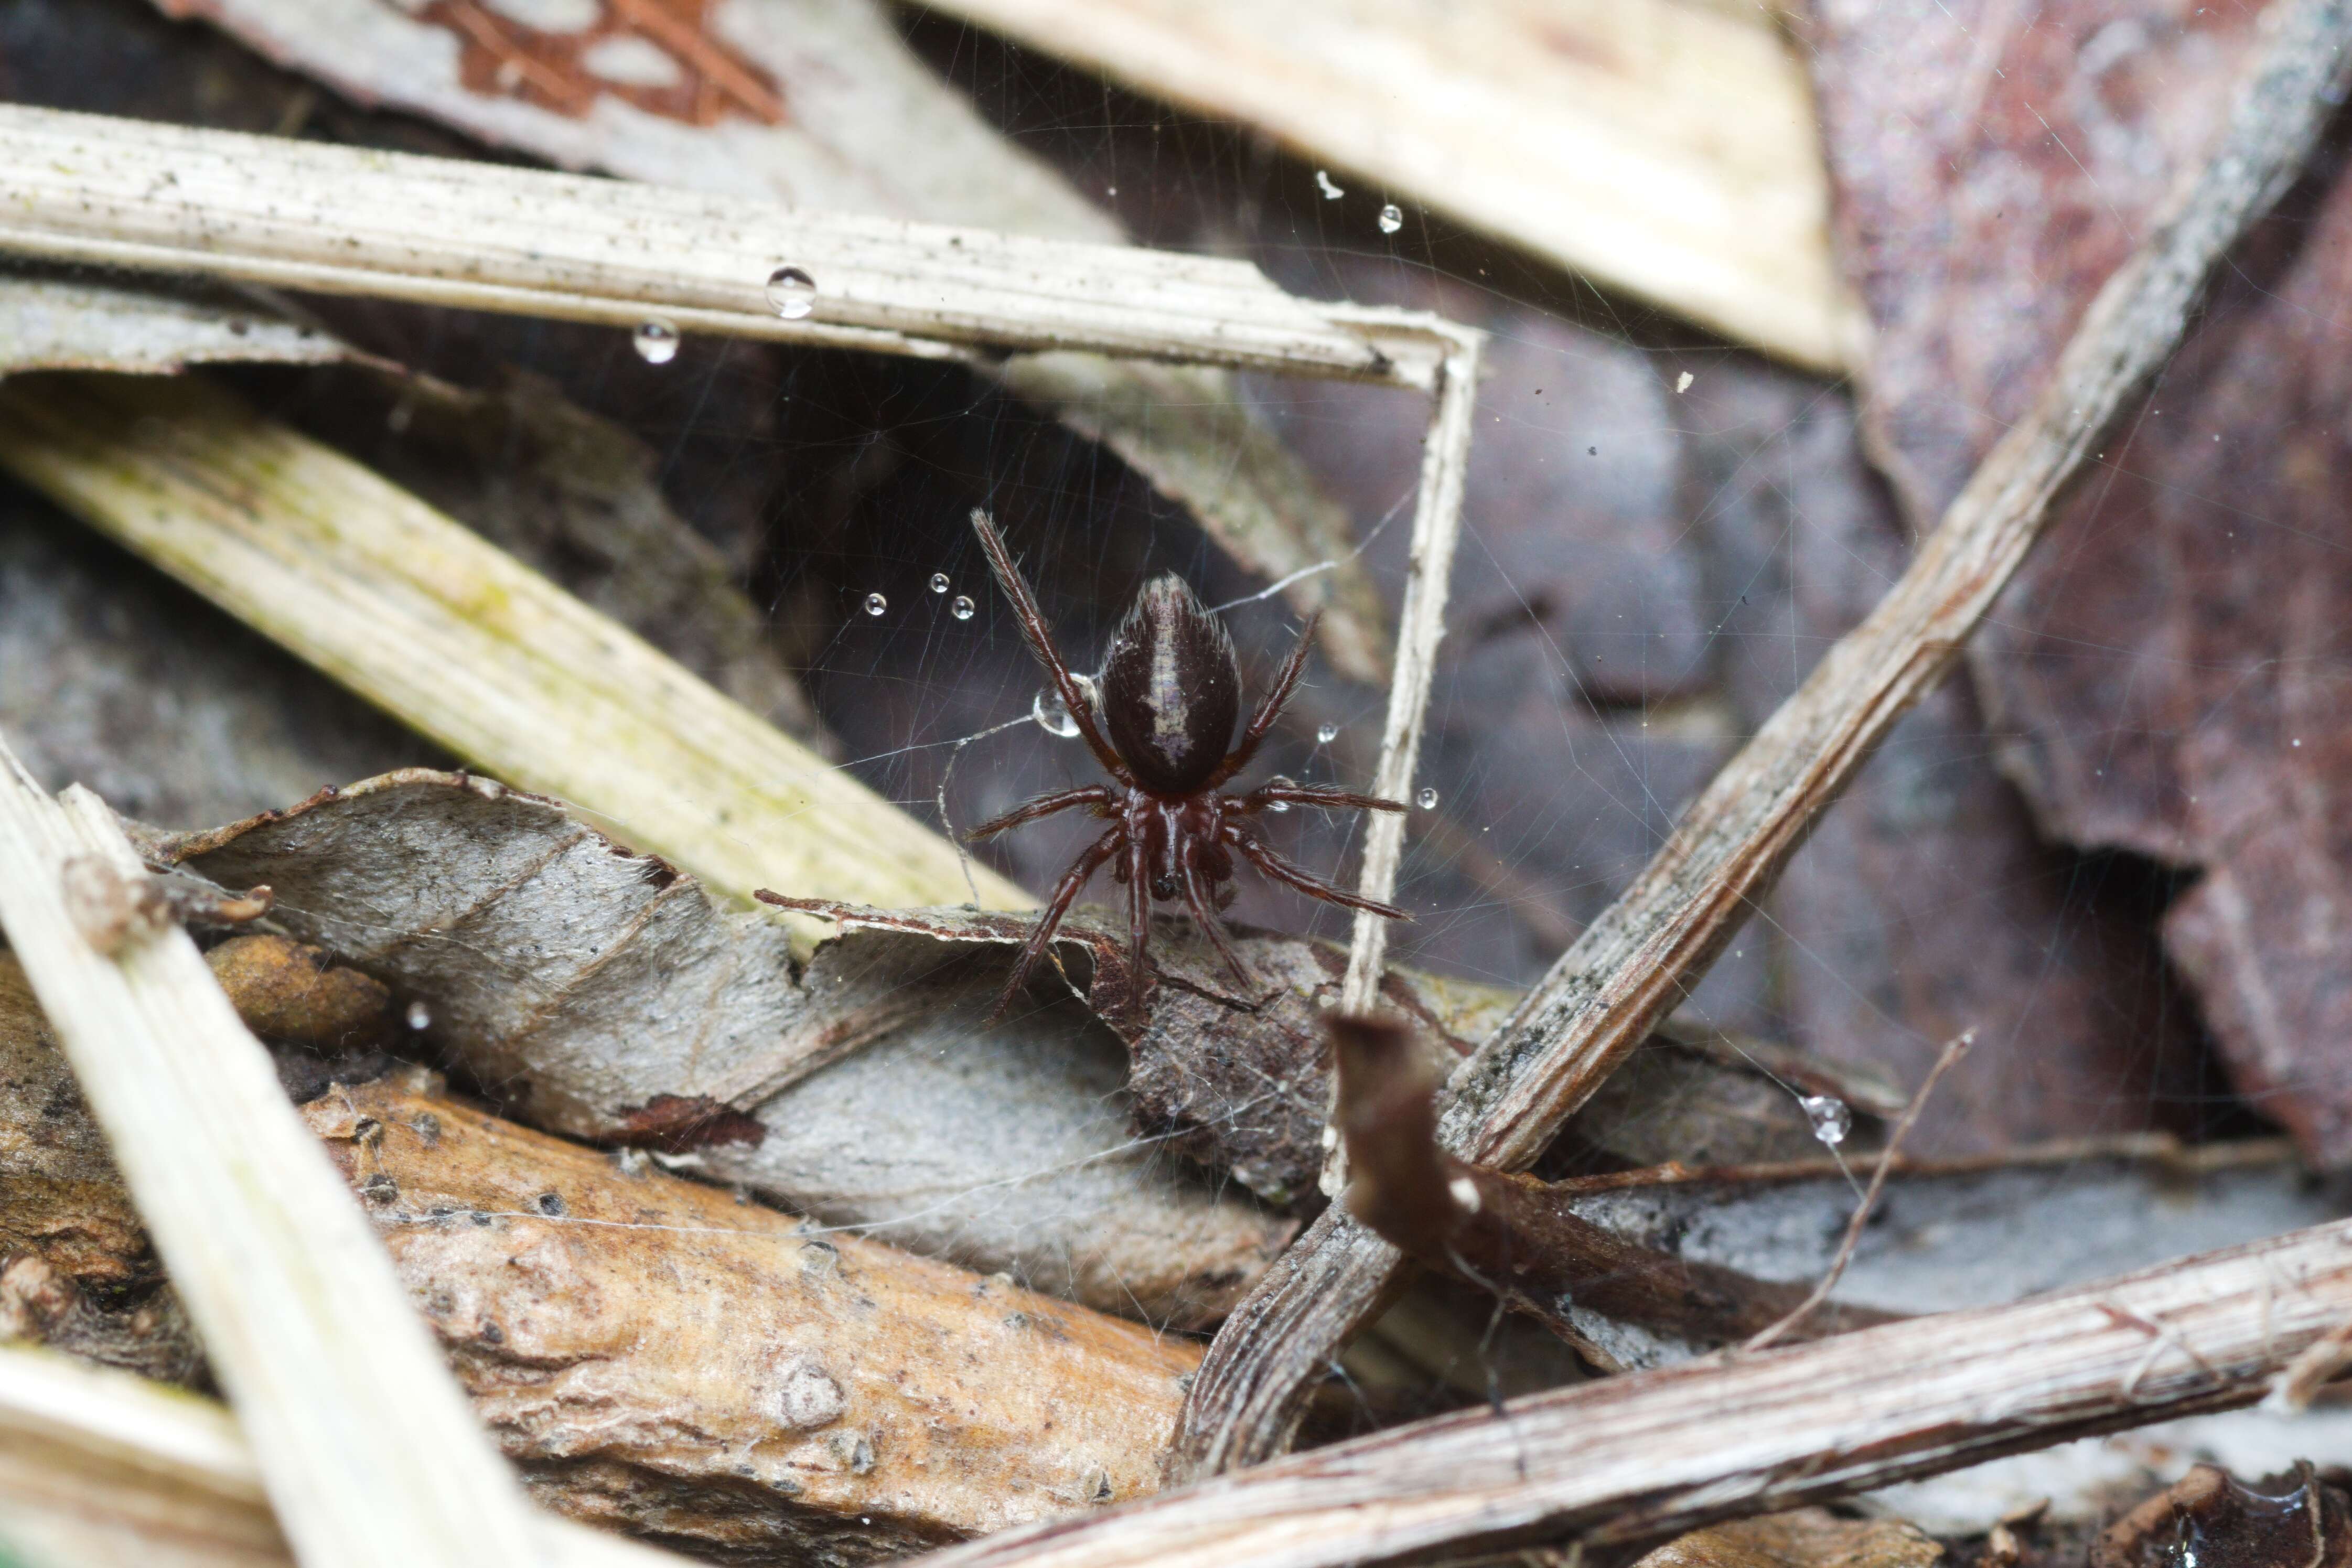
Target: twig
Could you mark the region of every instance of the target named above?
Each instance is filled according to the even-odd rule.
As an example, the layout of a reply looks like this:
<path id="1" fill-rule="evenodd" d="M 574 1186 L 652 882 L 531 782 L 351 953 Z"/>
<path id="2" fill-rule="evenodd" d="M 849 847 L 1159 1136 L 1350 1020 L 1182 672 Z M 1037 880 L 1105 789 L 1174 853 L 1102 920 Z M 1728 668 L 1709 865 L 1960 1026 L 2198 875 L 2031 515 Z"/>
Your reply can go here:
<path id="1" fill-rule="evenodd" d="M 1864 1194 L 1857 1204 L 1832 1262 L 1812 1291 L 1788 1315 L 1755 1335 L 1745 1346 L 1749 1351 L 1760 1351 L 1792 1332 L 1828 1299 L 1850 1264 L 1906 1139 L 1939 1081 L 1973 1042 L 1977 1032 L 1971 1028 L 1948 1043 L 1890 1134 Z"/>
<path id="2" fill-rule="evenodd" d="M 68 261 L 225 277 L 290 288 L 635 327 L 655 314 L 680 330 L 967 361 L 988 350 L 1070 350 L 1433 388 L 1447 349 L 1402 314 L 1319 306 L 1286 294 L 1247 262 L 827 213 L 652 185 L 5 105 L 0 114 L 0 249 Z M 803 274 L 807 286 L 772 303 L 769 279 L 784 267 Z"/>
<path id="3" fill-rule="evenodd" d="M 968 887 L 953 846 L 607 618 L 426 504 L 331 449 L 250 411 L 224 389 L 194 380 L 86 376 L 0 384 L 0 464 L 259 630 L 480 768 L 519 786 L 571 800 L 636 846 L 668 858 L 739 902 L 762 885 L 906 905 L 961 901 Z M 983 868 L 976 875 L 983 903 L 1024 908 L 1027 893 Z"/>
<path id="4" fill-rule="evenodd" d="M 2263 1403 L 2263 1409 L 2283 1415 L 2298 1415 L 2307 1410 L 2320 1389 L 2352 1363 L 2352 1316 L 2347 1318 L 2301 1352 L 2274 1378 Z"/>
<path id="5" fill-rule="evenodd" d="M 8 1519 L 10 1544 L 54 1548 L 42 1560 L 64 1563 L 139 1562 L 161 1568 L 208 1568 L 218 1563 L 291 1563 L 247 1437 L 231 1414 L 214 1403 L 33 1349 L 0 1347 L 0 1509 Z M 688 1561 L 667 1552 L 557 1519 L 532 1517 L 536 1561 L 552 1568 L 675 1568 Z M 404 1497 L 385 1505 L 394 1510 L 415 1508 L 420 1500 Z M 477 1563 L 484 1558 L 467 1554 L 439 1561 Z"/>
<path id="6" fill-rule="evenodd" d="M 1086 1520 L 1026 1529 L 919 1560 L 926 1568 L 1305 1568 L 1580 1540 L 1589 1549 L 1625 1549 L 1722 1520 L 1822 1501 L 2135 1425 L 2252 1403 L 2279 1367 L 2352 1312 L 2352 1222 L 2339 1221 L 2020 1303 L 1929 1316 L 1761 1353 L 1730 1352 L 1648 1373 L 1606 1378 L 1278 1459 Z M 2147 1335 L 2108 1315 L 2110 1306 L 2162 1327 L 2193 1353 L 2168 1356 L 2125 1393 L 2147 1354 Z M 2297 1283 L 2292 1298 L 2276 1299 L 2274 1274 Z"/>
<path id="7" fill-rule="evenodd" d="M 286 1100 L 268 1055 L 239 1021 L 191 940 L 177 929 L 152 932 L 110 958 L 89 945 L 68 916 L 61 869 L 74 855 L 102 855 L 126 880 L 145 873 L 103 803 L 83 790 L 52 802 L 0 742 L 0 922 L 51 1023 L 161 1254 L 248 1432 L 287 1535 L 304 1562 L 384 1565 L 529 1559 L 537 1538 L 520 1489 L 473 1416 L 362 1215 Z"/>
<path id="8" fill-rule="evenodd" d="M 1340 1086 L 1338 1119 L 1355 1174 L 1344 1201 L 1357 1218 L 1427 1266 L 1454 1273 L 1501 1298 L 1590 1352 L 1587 1337 L 1570 1315 L 1573 1305 L 1709 1347 L 1735 1341 L 1776 1323 L 1792 1326 L 1809 1304 L 1802 1287 L 1758 1279 L 1728 1268 L 1694 1262 L 1627 1241 L 1572 1212 L 1560 1191 L 1534 1180 L 1467 1164 L 1437 1145 L 1430 1082 L 1419 1068 L 1409 1030 L 1389 1020 L 1335 1015 L 1328 1020 Z M 1832 1331 L 1892 1321 L 1900 1314 L 1850 1307 Z"/>
<path id="9" fill-rule="evenodd" d="M 1691 807 L 1653 862 L 1559 960 L 1512 1017 L 1454 1075 L 1442 1132 L 1449 1146 L 1475 1163 L 1521 1169 L 1707 968 L 1818 820 L 1901 716 L 1937 685 L 2107 433 L 2183 339 L 2204 286 L 2235 244 L 2297 176 L 2352 75 L 2352 0 L 2279 0 L 2218 146 L 2090 307 L 2034 408 L 1990 453 L 1884 602 L 1841 641 Z M 1221 1332 L 1192 1393 L 1177 1462 L 1200 1472 L 1250 1463 L 1279 1450 L 1333 1351 L 1380 1308 L 1399 1267 L 1397 1251 L 1333 1209 L 1319 1218 Z"/>

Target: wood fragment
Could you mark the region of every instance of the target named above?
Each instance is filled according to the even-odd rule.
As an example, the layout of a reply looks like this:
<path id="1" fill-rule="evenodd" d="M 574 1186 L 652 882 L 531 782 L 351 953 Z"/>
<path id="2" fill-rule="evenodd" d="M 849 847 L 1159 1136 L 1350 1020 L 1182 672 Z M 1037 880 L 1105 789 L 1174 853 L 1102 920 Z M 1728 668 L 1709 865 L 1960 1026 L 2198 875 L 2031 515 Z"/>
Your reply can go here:
<path id="1" fill-rule="evenodd" d="M 569 800 L 739 903 L 762 884 L 825 891 L 886 903 L 948 902 L 969 896 L 954 847 L 847 775 L 460 525 L 347 458 L 252 411 L 223 388 L 192 380 L 63 375 L 0 384 L 0 465 L 348 686 L 499 778 Z M 983 901 L 1023 908 L 1027 893 L 982 868 L 974 870 Z"/>
<path id="2" fill-rule="evenodd" d="M 1545 1545 L 1612 1554 L 1722 1521 L 1827 1500 L 2086 1436 L 2255 1402 L 2271 1375 L 2352 1310 L 2352 1222 L 2338 1221 L 2008 1306 L 1945 1313 L 1767 1352 L 1731 1352 L 1412 1424 L 1202 1481 L 1091 1519 L 1024 1528 L 920 1560 L 925 1568 L 1307 1568 Z"/>
<path id="3" fill-rule="evenodd" d="M 1475 1162 L 1520 1169 L 1709 966 L 1817 821 L 1905 712 L 1937 684 L 2112 426 L 2181 342 L 2205 285 L 2239 239 L 2295 178 L 2352 79 L 2352 0 L 2284 0 L 2241 86 L 2227 132 L 2086 313 L 2034 410 L 1994 448 L 1880 606 L 1825 654 L 1819 666 L 1690 807 L 1652 863 L 1562 956 L 1509 1021 L 1455 1075 L 1441 1130 L 1450 1147 Z M 1332 1211 L 1320 1217 L 1220 1334 L 1190 1398 L 1179 1460 L 1197 1474 L 1260 1460 L 1284 1446 L 1309 1380 L 1384 1299 L 1400 1258 L 1393 1247 Z"/>
<path id="4" fill-rule="evenodd" d="M 0 742 L 0 924 L 51 1021 L 130 1188 L 248 1431 L 287 1534 L 305 1562 L 394 1564 L 465 1561 L 483 1552 L 521 1562 L 536 1539 L 520 1493 L 459 1394 L 361 1215 L 286 1102 L 266 1054 L 237 1018 L 190 940 L 177 930 L 156 932 L 108 958 L 76 933 L 65 908 L 60 869 L 73 855 L 101 855 L 126 879 L 146 874 L 101 802 L 84 791 L 53 802 Z"/>
<path id="5" fill-rule="evenodd" d="M 1634 294 L 1810 367 L 1836 373 L 1851 363 L 1860 327 L 1836 280 L 1828 241 L 1828 193 L 1803 66 L 1769 16 L 1663 0 L 1484 0 L 1433 9 L 1409 0 L 1299 0 L 1274 8 L 1229 0 L 937 0 L 936 6 L 1186 107 L 1264 128 L 1309 159 L 1329 161 L 1347 191 L 1334 216 L 1376 245 L 1374 215 L 1387 199 L 1403 199 L 1402 222 L 1420 226 L 1419 205 L 1531 250 L 1570 272 Z"/>
<path id="6" fill-rule="evenodd" d="M 42 1563 L 150 1563 L 154 1568 L 289 1568 L 295 1561 L 264 1487 L 264 1475 L 237 1418 L 216 1404 L 124 1373 L 79 1364 L 54 1353 L 0 1345 L 0 1510 L 8 1545 L 34 1552 Z M 687 1561 L 662 1551 L 562 1521 L 532 1518 L 533 1552 L 520 1560 L 554 1568 L 656 1568 Z M 456 1555 L 438 1561 L 479 1562 L 480 1556 Z M 387 1508 L 407 1510 L 416 1500 L 404 1499 Z"/>

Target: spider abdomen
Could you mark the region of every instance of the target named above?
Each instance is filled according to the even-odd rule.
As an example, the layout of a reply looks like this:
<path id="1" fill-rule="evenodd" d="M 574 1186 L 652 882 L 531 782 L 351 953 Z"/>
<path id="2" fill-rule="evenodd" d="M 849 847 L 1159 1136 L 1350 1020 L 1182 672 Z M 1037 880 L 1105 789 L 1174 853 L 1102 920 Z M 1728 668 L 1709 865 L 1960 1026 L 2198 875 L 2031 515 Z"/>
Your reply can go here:
<path id="1" fill-rule="evenodd" d="M 1098 682 L 1101 713 L 1111 744 L 1147 790 L 1164 795 L 1188 795 L 1201 788 L 1225 758 L 1240 712 L 1240 678 L 1236 656 L 1228 633 L 1183 581 L 1171 573 L 1144 584 L 1114 639 Z"/>

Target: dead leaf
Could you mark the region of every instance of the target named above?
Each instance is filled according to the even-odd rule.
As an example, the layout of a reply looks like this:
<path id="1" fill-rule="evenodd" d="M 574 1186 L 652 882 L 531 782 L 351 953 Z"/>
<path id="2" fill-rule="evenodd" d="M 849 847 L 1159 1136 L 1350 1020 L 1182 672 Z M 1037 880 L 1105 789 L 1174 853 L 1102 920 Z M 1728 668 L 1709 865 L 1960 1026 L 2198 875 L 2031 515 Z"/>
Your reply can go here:
<path id="1" fill-rule="evenodd" d="M 2352 1163 L 2352 1076 L 2333 1044 L 2352 1024 L 2335 935 L 2352 921 L 2351 819 L 2331 781 L 2348 764 L 2352 737 L 2323 675 L 2338 665 L 2352 579 L 2343 569 L 2343 493 L 2352 460 L 2344 435 L 2340 260 L 2352 230 L 2352 191 L 2330 164 L 2252 239 L 2145 415 L 2103 455 L 2100 477 L 2022 572 L 1971 651 L 2001 756 L 2047 831 L 2082 847 L 2125 848 L 2204 875 L 2164 916 L 2166 952 L 2191 982 L 2239 1089 L 2292 1129 L 2315 1161 Z M 2258 8 L 2071 0 L 2022 28 L 1984 28 L 1997 8 L 1971 4 L 1942 15 L 1922 4 L 1823 8 L 1818 68 L 1846 258 L 1879 326 L 1870 380 L 1872 432 L 1916 519 L 1930 517 L 2040 385 L 2065 332 L 2211 128 Z M 1879 68 L 1888 48 L 1902 50 L 1905 70 Z"/>
<path id="2" fill-rule="evenodd" d="M 2092 1545 L 2088 1568 L 2169 1568 L 2172 1563 L 2193 1563 L 2199 1568 L 2341 1568 L 2352 1560 L 2352 1510 L 2343 1490 L 2321 1480 L 2305 1463 L 2290 1484 L 2273 1482 L 2251 1487 L 2215 1465 L 2199 1463 L 2179 1482 L 2133 1508 Z"/>
<path id="3" fill-rule="evenodd" d="M 272 867 L 278 920 L 422 1007 L 426 1041 L 533 1124 L 600 1142 L 673 1142 L 681 1124 L 702 1130 L 697 1169 L 839 1224 L 877 1226 L 891 1240 L 1108 1309 L 1192 1324 L 1218 1317 L 1286 1240 L 1292 1225 L 1225 1195 L 1127 1130 L 1119 1043 L 1073 1004 L 989 1028 L 980 1026 L 1002 973 L 980 955 L 943 954 L 934 942 L 868 932 L 829 942 L 799 969 L 781 924 L 715 910 L 695 881 L 575 822 L 557 803 L 467 776 L 410 770 L 207 833 L 150 837 L 150 855 L 232 882 L 251 866 Z M 765 1129 L 756 1141 L 730 1110 Z"/>
<path id="4" fill-rule="evenodd" d="M 1635 1568 L 1928 1568 L 1945 1557 L 1944 1548 L 1915 1526 L 1900 1520 L 1847 1520 L 1821 1508 L 1809 1508 L 1717 1525 L 1685 1534 L 1641 1557 Z"/>

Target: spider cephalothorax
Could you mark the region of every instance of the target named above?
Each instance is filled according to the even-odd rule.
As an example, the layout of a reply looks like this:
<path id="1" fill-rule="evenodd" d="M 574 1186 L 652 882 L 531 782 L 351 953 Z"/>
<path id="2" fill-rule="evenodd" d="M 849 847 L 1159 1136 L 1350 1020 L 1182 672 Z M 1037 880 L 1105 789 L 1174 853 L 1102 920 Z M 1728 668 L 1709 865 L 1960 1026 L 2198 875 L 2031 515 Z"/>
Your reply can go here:
<path id="1" fill-rule="evenodd" d="M 1231 899 L 1236 855 L 1273 879 L 1318 900 L 1393 919 L 1410 919 L 1402 910 L 1349 893 L 1283 858 L 1258 837 L 1249 817 L 1293 805 L 1403 811 L 1403 804 L 1328 786 L 1274 780 L 1241 795 L 1222 794 L 1220 787 L 1248 765 L 1300 680 L 1316 624 L 1310 620 L 1237 742 L 1233 738 L 1243 700 L 1238 662 L 1228 633 L 1180 577 L 1166 574 L 1145 584 L 1115 636 L 1092 694 L 1063 658 L 1003 540 L 983 511 L 971 518 L 984 552 L 1033 650 L 1092 753 L 1118 786 L 1090 785 L 1042 795 L 972 830 L 974 841 L 1064 810 L 1082 808 L 1111 824 L 1066 872 L 1023 951 L 996 1008 L 1000 1014 L 1020 990 L 1086 881 L 1107 862 L 1128 889 L 1133 1005 L 1142 1006 L 1150 902 L 1181 900 L 1243 984 L 1252 982 L 1216 914 Z"/>

